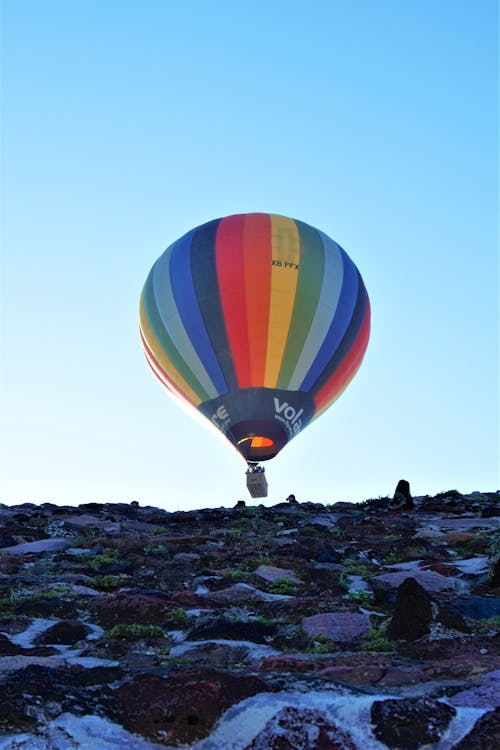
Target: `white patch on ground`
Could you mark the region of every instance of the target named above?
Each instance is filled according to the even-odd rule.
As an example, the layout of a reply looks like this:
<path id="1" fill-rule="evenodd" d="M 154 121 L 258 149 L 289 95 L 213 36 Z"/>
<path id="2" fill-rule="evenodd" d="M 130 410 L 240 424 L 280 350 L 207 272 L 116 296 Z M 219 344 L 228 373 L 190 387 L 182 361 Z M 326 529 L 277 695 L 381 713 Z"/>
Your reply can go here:
<path id="1" fill-rule="evenodd" d="M 454 560 L 452 564 L 465 574 L 474 575 L 478 575 L 486 572 L 488 568 L 488 556 L 476 556 L 476 557 L 460 560 Z"/>
<path id="2" fill-rule="evenodd" d="M 420 568 L 421 560 L 413 560 L 410 561 L 392 564 L 388 565 L 384 565 L 384 568 L 388 568 L 396 570 L 406 571 L 417 570 Z"/>
<path id="3" fill-rule="evenodd" d="M 280 655 L 278 654 L 282 653 L 268 646 L 247 641 L 241 641 L 221 639 L 208 639 L 210 640 L 192 641 L 185 641 L 182 643 L 174 646 L 170 649 L 169 656 L 180 656 L 193 649 L 199 648 L 207 644 L 212 644 L 223 645 L 234 648 L 247 648 L 248 656 L 256 661 L 267 657 Z"/>
<path id="4" fill-rule="evenodd" d="M 198 585 L 194 592 L 195 595 L 201 596 L 209 594 L 210 592 L 209 588 L 203 585 Z"/>
<path id="5" fill-rule="evenodd" d="M 119 666 L 120 662 L 115 660 L 111 660 L 102 658 L 92 657 L 83 657 L 76 655 L 78 656 L 71 656 L 65 660 L 67 664 L 72 665 L 80 666 L 88 668 L 103 667 L 114 667 Z"/>
<path id="6" fill-rule="evenodd" d="M 180 630 L 172 630 L 167 632 L 168 636 L 173 639 L 174 643 L 180 643 L 184 641 L 185 641 L 186 636 L 184 631 Z"/>
<path id="7" fill-rule="evenodd" d="M 348 575 L 349 584 L 348 593 L 351 593 L 355 591 L 362 591 L 371 593 L 371 589 L 368 583 L 364 580 L 362 576 L 358 575 Z"/>
<path id="8" fill-rule="evenodd" d="M 120 726 L 100 717 L 90 715 L 81 717 L 66 712 L 49 724 L 45 737 L 37 737 L 27 734 L 10 735 L 0 738 L 0 750 L 157 750 L 161 748 L 167 750 L 164 745 L 158 745 L 128 732 Z"/>
<path id="9" fill-rule="evenodd" d="M 262 693 L 247 699 L 228 710 L 210 736 L 192 746 L 191 750 L 244 750 L 256 736 L 263 732 L 267 723 L 283 708 L 291 706 L 301 709 L 314 709 L 324 714 L 325 718 L 350 735 L 357 750 L 386 750 L 386 746 L 378 741 L 372 733 L 370 711 L 374 701 L 398 696 L 379 695 L 369 696 L 355 696 L 346 691 L 336 693 L 329 692 L 297 693 Z M 455 717 L 450 723 L 440 742 L 433 745 L 433 750 L 451 750 L 462 737 L 469 732 L 479 717 L 486 712 L 481 709 L 458 709 Z"/>
<path id="10" fill-rule="evenodd" d="M 14 635 L 7 635 L 12 643 L 24 648 L 29 648 L 33 647 L 33 641 L 40 635 L 60 621 L 56 619 L 35 618 L 31 623 L 27 629 Z"/>
<path id="11" fill-rule="evenodd" d="M 266 724 L 280 711 L 287 707 L 316 710 L 350 736 L 357 750 L 386 750 L 386 746 L 379 742 L 372 733 L 370 713 L 373 701 L 399 697 L 395 695 L 355 695 L 342 688 L 337 691 L 262 693 L 242 701 L 226 711 L 210 736 L 188 747 L 192 750 L 243 750 L 260 734 L 265 731 Z M 44 736 L 35 736 L 25 733 L 0 737 L 0 750 L 97 750 L 160 750 L 177 750 L 172 746 L 160 745 L 131 734 L 120 726 L 97 716 L 78 717 L 67 712 L 51 722 Z M 433 745 L 433 750 L 451 750 L 472 728 L 476 722 L 488 709 L 460 708 L 439 742 Z"/>
<path id="12" fill-rule="evenodd" d="M 294 597 L 289 595 L 275 594 L 270 594 L 245 583 L 238 583 L 233 586 L 220 592 L 226 594 L 232 591 L 239 593 L 246 593 L 264 601 L 281 601 L 293 599 Z"/>

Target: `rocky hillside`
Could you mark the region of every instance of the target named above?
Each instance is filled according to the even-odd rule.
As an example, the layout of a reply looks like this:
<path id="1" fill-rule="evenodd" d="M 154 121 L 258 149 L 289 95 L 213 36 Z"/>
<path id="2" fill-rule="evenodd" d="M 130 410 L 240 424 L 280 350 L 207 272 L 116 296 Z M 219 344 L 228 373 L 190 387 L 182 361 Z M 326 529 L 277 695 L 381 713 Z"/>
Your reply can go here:
<path id="1" fill-rule="evenodd" d="M 171 513 L 137 504 L 88 504 L 77 507 L 26 504 L 0 510 L 0 750 L 105 750 L 191 747 L 200 750 L 360 750 L 381 749 L 489 750 L 500 745 L 500 493 L 450 493 L 414 498 L 415 508 L 391 508 L 388 498 L 330 505 L 286 502 L 270 507 L 244 506 Z"/>

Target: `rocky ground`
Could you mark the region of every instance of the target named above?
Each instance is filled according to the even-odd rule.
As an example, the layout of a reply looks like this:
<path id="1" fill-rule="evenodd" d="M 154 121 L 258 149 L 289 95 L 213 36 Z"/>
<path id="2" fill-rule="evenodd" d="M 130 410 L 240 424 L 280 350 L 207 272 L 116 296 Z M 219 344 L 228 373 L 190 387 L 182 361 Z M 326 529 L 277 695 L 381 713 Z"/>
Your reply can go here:
<path id="1" fill-rule="evenodd" d="M 34 503 L 0 509 L 0 750 L 149 749 L 185 746 L 199 750 L 357 750 L 381 749 L 491 750 L 500 746 L 500 493 L 450 493 L 416 498 L 414 510 L 390 510 L 388 497 L 354 504 L 281 503 L 272 507 L 243 506 L 172 513 L 136 504 L 85 504 L 76 508 Z"/>

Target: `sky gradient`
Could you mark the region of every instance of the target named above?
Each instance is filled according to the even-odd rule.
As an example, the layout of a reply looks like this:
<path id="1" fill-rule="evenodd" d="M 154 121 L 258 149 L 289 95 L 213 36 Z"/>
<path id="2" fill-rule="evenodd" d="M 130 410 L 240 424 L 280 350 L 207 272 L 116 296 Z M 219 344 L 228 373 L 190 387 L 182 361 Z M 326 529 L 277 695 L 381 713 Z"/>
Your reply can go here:
<path id="1" fill-rule="evenodd" d="M 138 335 L 138 298 L 151 266 L 164 249 L 191 228 L 228 214 L 258 211 L 284 214 L 316 226 L 343 246 L 361 271 L 372 305 L 372 333 L 365 359 L 355 379 L 338 401 L 266 466 L 270 505 L 293 493 L 301 500 L 328 502 L 392 495 L 400 477 L 409 480 L 413 494 L 431 494 L 449 489 L 495 491 L 499 484 L 498 3 L 493 0 L 375 0 L 256 1 L 94 0 L 6 0 L 2 2 L 2 289 L 0 501 L 72 504 L 94 501 L 137 501 L 174 510 L 249 502 L 242 463 L 230 446 L 183 412 L 162 389 L 147 366 Z"/>

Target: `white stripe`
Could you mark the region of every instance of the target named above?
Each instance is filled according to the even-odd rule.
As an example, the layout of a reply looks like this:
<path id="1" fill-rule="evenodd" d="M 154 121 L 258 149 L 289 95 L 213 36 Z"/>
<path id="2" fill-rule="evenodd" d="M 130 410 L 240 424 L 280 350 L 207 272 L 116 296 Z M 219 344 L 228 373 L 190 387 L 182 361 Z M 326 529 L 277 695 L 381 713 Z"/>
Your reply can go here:
<path id="1" fill-rule="evenodd" d="M 170 261 L 173 245 L 157 260 L 153 270 L 153 294 L 160 317 L 165 328 L 172 340 L 181 357 L 186 363 L 211 398 L 216 398 L 218 392 L 192 344 L 183 324 L 176 305 L 170 277 Z"/>
<path id="2" fill-rule="evenodd" d="M 289 390 L 298 390 L 321 347 L 327 334 L 335 313 L 339 300 L 343 282 L 343 261 L 341 251 L 338 245 L 326 235 L 319 231 L 323 243 L 324 253 L 324 273 L 317 307 L 300 355 L 288 386 Z"/>

